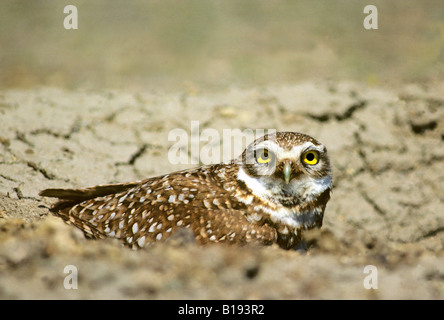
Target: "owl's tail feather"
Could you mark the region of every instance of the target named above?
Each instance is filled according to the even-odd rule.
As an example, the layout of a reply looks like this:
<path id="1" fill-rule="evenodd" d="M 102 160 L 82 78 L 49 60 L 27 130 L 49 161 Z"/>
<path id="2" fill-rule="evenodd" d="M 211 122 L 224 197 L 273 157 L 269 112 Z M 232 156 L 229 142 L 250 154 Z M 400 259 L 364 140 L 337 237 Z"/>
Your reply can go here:
<path id="1" fill-rule="evenodd" d="M 134 182 L 132 183 L 116 184 L 108 185 L 104 185 L 85 188 L 79 189 L 48 189 L 42 190 L 39 194 L 40 196 L 53 197 L 66 200 L 85 201 L 94 198 L 122 192 L 139 184 L 139 182 Z"/>
<path id="2" fill-rule="evenodd" d="M 63 209 L 71 207 L 75 205 L 84 201 L 113 194 L 121 193 L 139 184 L 141 182 L 134 182 L 130 183 L 116 184 L 107 185 L 103 185 L 79 189 L 46 189 L 39 192 L 39 196 L 52 197 L 60 200 L 52 206 L 51 211 L 56 212 L 61 212 Z"/>

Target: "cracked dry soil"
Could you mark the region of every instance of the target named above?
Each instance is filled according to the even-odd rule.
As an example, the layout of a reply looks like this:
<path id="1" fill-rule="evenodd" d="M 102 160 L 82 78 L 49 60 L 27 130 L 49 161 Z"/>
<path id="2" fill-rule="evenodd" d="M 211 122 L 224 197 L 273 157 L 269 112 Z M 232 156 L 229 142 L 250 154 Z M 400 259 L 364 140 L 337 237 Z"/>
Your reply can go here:
<path id="1" fill-rule="evenodd" d="M 130 298 L 155 299 L 294 299 L 298 298 L 381 299 L 405 298 L 412 299 L 444 299 L 444 102 L 443 83 L 422 86 L 408 85 L 391 88 L 371 87 L 356 83 L 307 82 L 294 85 L 247 89 L 234 89 L 216 93 L 193 91 L 179 93 L 96 91 L 66 91 L 61 89 L 5 90 L 0 92 L 0 298 L 24 299 Z M 253 128 L 301 131 L 316 137 L 328 147 L 334 170 L 334 191 L 327 207 L 323 229 L 305 234 L 308 252 L 282 250 L 276 247 L 226 247 L 221 245 L 197 246 L 183 235 L 136 252 L 123 248 L 113 240 L 97 241 L 86 240 L 80 231 L 66 225 L 49 213 L 50 200 L 38 197 L 40 189 L 55 187 L 78 187 L 135 180 L 193 166 L 173 165 L 167 161 L 169 147 L 168 132 L 180 127 L 189 132 L 192 119 L 200 121 L 200 129 Z M 67 264 L 78 267 L 79 281 L 77 290 L 66 290 L 63 285 Z M 378 271 L 378 289 L 364 289 L 365 265 L 375 265 Z"/>

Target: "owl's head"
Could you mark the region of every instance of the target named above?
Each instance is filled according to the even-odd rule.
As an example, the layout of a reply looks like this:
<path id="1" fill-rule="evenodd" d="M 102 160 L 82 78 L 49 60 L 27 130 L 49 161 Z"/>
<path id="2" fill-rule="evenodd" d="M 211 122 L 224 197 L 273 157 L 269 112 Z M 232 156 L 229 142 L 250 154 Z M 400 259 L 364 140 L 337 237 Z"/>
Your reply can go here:
<path id="1" fill-rule="evenodd" d="M 244 182 L 252 191 L 257 196 L 278 200 L 291 199 L 301 201 L 308 201 L 331 187 L 332 180 L 331 169 L 326 147 L 315 139 L 307 135 L 293 132 L 278 132 L 263 136 L 250 144 L 236 162 L 241 164 L 241 168 L 238 174 L 238 179 Z"/>

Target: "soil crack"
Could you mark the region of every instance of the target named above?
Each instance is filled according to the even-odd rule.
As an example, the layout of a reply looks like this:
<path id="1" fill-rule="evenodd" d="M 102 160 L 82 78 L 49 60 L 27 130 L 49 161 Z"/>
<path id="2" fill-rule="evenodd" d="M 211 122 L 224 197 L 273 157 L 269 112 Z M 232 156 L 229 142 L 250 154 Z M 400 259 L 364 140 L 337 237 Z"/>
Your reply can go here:
<path id="1" fill-rule="evenodd" d="M 81 120 L 80 118 L 76 118 L 76 119 L 72 125 L 67 133 L 65 133 L 55 132 L 50 129 L 46 128 L 37 129 L 30 132 L 31 135 L 46 134 L 51 135 L 57 138 L 70 139 L 72 135 L 80 131 L 81 125 Z"/>
<path id="2" fill-rule="evenodd" d="M 40 173 L 46 178 L 50 180 L 52 180 L 56 179 L 56 176 L 54 174 L 50 173 L 45 169 L 40 167 L 40 166 L 33 162 L 29 161 L 25 164 L 27 164 L 27 166 Z"/>
<path id="3" fill-rule="evenodd" d="M 332 120 L 330 119 L 334 119 L 340 122 L 351 118 L 355 112 L 362 109 L 367 105 L 367 101 L 363 100 L 360 100 L 353 104 L 343 112 L 341 113 L 337 113 L 327 112 L 319 114 L 306 113 L 306 116 L 310 117 L 310 118 L 320 122 L 326 122 Z"/>

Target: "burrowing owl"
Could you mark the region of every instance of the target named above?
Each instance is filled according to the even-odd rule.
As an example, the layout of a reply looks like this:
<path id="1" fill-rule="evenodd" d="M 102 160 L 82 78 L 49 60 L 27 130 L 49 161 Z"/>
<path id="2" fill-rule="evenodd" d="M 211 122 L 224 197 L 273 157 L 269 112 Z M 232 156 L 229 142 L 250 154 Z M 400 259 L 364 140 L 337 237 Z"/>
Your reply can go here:
<path id="1" fill-rule="evenodd" d="M 52 207 L 54 214 L 84 231 L 87 237 L 94 238 L 111 237 L 121 239 L 128 247 L 141 248 L 150 243 L 166 239 L 176 228 L 190 228 L 194 234 L 197 242 L 203 244 L 213 242 L 245 244 L 251 242 L 266 244 L 278 243 L 284 249 L 294 248 L 300 242 L 302 230 L 321 226 L 326 205 L 330 197 L 332 182 L 331 168 L 325 146 L 313 138 L 301 133 L 279 132 L 261 137 L 249 145 L 240 156 L 230 162 L 204 166 L 130 183 L 97 186 L 81 189 L 47 189 L 40 192 L 40 196 L 55 197 L 61 200 Z"/>

